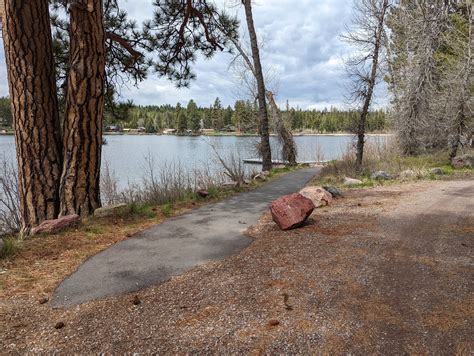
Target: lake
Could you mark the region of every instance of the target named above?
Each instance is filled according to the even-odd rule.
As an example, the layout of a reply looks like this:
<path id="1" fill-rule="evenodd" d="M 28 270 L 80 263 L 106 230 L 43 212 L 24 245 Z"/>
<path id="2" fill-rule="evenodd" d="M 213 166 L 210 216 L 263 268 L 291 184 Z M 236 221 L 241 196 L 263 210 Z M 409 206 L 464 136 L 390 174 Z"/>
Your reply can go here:
<path id="1" fill-rule="evenodd" d="M 120 187 L 126 187 L 128 183 L 139 184 L 143 178 L 147 157 L 152 158 L 157 169 L 170 164 L 178 164 L 185 170 L 189 172 L 206 167 L 213 171 L 221 170 L 216 162 L 215 150 L 223 157 L 233 154 L 241 159 L 257 157 L 254 147 L 259 137 L 213 136 L 202 136 L 190 137 L 186 136 L 130 135 L 106 135 L 107 144 L 103 146 L 103 165 L 107 164 L 117 179 Z M 321 135 L 317 136 L 294 136 L 297 144 L 299 161 L 313 161 L 337 159 L 354 141 L 354 137 L 349 135 L 341 136 Z M 0 136 L 0 147 L 7 160 L 14 160 L 15 154 L 14 136 Z M 277 138 L 272 137 L 271 141 L 274 159 L 279 159 Z M 385 136 L 369 136 L 368 141 L 382 142 L 385 140 Z M 248 165 L 248 169 L 256 169 L 260 167 Z"/>

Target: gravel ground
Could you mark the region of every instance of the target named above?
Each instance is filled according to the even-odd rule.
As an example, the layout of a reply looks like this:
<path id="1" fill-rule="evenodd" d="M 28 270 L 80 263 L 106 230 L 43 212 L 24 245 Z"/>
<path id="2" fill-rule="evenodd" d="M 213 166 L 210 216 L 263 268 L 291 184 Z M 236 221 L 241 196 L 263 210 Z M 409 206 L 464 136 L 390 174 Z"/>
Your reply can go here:
<path id="1" fill-rule="evenodd" d="M 130 295 L 92 302 L 67 309 L 52 309 L 49 303 L 40 304 L 35 296 L 17 298 L 11 297 L 0 300 L 0 349 L 2 353 L 96 353 L 100 352 L 115 353 L 134 352 L 168 354 L 172 353 L 225 354 L 258 353 L 279 354 L 308 353 L 403 354 L 472 354 L 474 327 L 473 261 L 472 252 L 474 233 L 474 180 L 423 182 L 352 191 L 329 207 L 316 210 L 306 226 L 290 232 L 279 231 L 267 213 L 249 233 L 256 240 L 237 256 L 196 268 L 161 285 Z"/>

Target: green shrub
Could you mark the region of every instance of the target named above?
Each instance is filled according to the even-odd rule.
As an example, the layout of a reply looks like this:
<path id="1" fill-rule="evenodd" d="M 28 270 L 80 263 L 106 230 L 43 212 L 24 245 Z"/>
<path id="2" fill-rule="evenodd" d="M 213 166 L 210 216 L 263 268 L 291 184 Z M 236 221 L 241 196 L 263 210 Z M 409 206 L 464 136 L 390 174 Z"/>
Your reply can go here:
<path id="1" fill-rule="evenodd" d="M 7 238 L 3 239 L 3 243 L 1 248 L 0 251 L 0 259 L 4 259 L 15 255 L 19 249 L 20 245 L 20 241 L 13 237 L 9 237 L 11 238 Z"/>

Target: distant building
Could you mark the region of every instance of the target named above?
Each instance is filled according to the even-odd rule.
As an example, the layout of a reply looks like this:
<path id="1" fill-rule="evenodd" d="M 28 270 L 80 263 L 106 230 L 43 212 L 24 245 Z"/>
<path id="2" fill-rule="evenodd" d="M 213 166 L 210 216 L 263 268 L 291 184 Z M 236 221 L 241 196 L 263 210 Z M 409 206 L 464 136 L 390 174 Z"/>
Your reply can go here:
<path id="1" fill-rule="evenodd" d="M 170 135 L 170 134 L 174 134 L 178 131 L 176 129 L 172 129 L 168 128 L 169 129 L 164 129 L 163 132 L 163 134 Z"/>
<path id="2" fill-rule="evenodd" d="M 201 133 L 205 134 L 208 133 L 213 133 L 216 131 L 213 129 L 201 129 Z"/>

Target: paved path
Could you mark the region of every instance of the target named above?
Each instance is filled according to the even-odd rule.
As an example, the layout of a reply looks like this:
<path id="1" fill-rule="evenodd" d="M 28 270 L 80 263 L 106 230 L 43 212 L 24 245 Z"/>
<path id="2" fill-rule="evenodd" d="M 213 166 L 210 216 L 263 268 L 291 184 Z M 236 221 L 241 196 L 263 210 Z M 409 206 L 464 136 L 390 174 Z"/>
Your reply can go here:
<path id="1" fill-rule="evenodd" d="M 96 299 L 124 294 L 161 283 L 198 265 L 211 261 L 218 260 L 237 253 L 250 244 L 252 240 L 241 233 L 257 222 L 262 212 L 267 209 L 269 203 L 280 196 L 298 191 L 317 173 L 316 167 L 290 173 L 250 192 L 242 193 L 218 203 L 207 205 L 152 227 L 123 242 L 118 243 L 89 259 L 74 273 L 60 284 L 55 293 L 52 303 L 55 307 L 74 305 Z"/>

